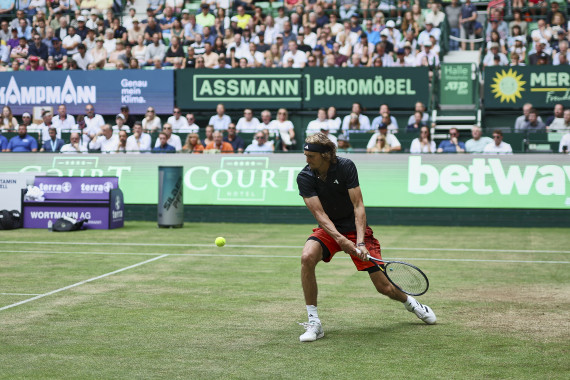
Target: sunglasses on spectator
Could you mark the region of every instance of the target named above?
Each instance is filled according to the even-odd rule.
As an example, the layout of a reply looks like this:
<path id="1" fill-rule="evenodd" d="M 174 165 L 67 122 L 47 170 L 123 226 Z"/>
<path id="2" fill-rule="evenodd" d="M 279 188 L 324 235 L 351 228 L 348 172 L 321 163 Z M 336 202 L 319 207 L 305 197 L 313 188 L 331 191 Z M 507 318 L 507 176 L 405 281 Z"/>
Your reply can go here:
<path id="1" fill-rule="evenodd" d="M 498 139 L 502 137 L 503 136 L 497 135 L 493 135 L 493 139 Z"/>
<path id="2" fill-rule="evenodd" d="M 237 128 L 235 127 L 229 127 L 226 129 L 230 130 L 234 130 Z"/>
<path id="3" fill-rule="evenodd" d="M 265 139 L 265 136 L 259 136 L 255 137 L 256 140 L 260 140 Z"/>
<path id="4" fill-rule="evenodd" d="M 177 114 L 182 112 L 180 111 L 174 110 L 174 111 L 172 112 Z"/>
<path id="5" fill-rule="evenodd" d="M 458 133 L 450 133 L 450 136 L 458 136 Z"/>

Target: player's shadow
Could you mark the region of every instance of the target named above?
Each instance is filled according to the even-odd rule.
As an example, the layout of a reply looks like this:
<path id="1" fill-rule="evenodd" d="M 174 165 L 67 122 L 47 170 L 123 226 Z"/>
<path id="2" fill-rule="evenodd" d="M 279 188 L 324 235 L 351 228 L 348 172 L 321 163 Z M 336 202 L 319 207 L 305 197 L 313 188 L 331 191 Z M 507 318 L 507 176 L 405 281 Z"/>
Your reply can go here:
<path id="1" fill-rule="evenodd" d="M 345 338 L 351 340 L 357 341 L 376 340 L 380 338 L 395 337 L 401 336 L 402 333 L 409 333 L 411 329 L 422 328 L 437 328 L 437 325 L 428 325 L 423 322 L 418 320 L 419 321 L 403 321 L 395 323 L 388 323 L 384 325 L 380 325 L 371 323 L 367 325 L 365 321 L 362 326 L 355 326 L 344 328 L 335 328 L 330 326 L 325 326 L 325 337 Z"/>

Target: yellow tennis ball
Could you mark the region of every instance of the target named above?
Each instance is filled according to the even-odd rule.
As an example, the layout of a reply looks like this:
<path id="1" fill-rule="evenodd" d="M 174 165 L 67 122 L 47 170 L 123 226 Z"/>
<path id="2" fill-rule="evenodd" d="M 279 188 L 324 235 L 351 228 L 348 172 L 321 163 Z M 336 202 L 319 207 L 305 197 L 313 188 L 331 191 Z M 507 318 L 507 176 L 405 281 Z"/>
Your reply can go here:
<path id="1" fill-rule="evenodd" d="M 222 237 L 217 237 L 215 240 L 215 244 L 219 247 L 223 247 L 226 243 L 226 239 Z"/>

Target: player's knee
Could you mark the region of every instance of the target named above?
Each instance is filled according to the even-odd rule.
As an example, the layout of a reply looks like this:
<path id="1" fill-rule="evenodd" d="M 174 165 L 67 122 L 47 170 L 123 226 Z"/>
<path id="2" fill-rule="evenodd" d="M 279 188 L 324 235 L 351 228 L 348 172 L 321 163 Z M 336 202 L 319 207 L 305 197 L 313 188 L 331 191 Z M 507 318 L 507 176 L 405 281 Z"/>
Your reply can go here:
<path id="1" fill-rule="evenodd" d="M 393 285 L 391 283 L 387 282 L 388 283 L 375 284 L 375 286 L 378 292 L 384 295 L 390 296 L 391 295 L 394 293 L 395 289 Z"/>
<path id="2" fill-rule="evenodd" d="M 301 258 L 301 262 L 302 266 L 311 267 L 313 267 L 317 265 L 322 256 L 322 254 L 318 252 L 319 251 L 313 248 L 315 247 L 305 247 L 303 250 Z"/>

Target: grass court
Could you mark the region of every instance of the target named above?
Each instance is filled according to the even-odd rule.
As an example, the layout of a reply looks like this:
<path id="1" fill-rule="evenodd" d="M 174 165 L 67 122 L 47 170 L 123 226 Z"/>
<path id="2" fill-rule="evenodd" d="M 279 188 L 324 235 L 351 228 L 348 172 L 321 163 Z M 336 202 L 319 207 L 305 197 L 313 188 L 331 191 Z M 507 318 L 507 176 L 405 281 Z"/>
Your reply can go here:
<path id="1" fill-rule="evenodd" d="M 300 343 L 298 337 L 304 330 L 297 323 L 307 320 L 300 280 L 300 251 L 313 225 L 185 224 L 183 229 L 158 229 L 155 223 L 129 221 L 122 230 L 61 233 L 38 230 L 0 231 L 0 378 L 5 379 L 361 379 L 567 379 L 570 375 L 570 250 L 568 229 L 372 226 L 383 247 L 383 258 L 407 260 L 423 269 L 430 279 L 430 291 L 417 299 L 431 306 L 439 319 L 435 326 L 427 326 L 401 305 L 375 292 L 367 274 L 356 272 L 348 256 L 339 252 L 330 264 L 318 264 L 319 311 L 326 337 L 312 343 Z M 228 245 L 220 249 L 214 245 L 215 236 L 225 236 Z"/>

